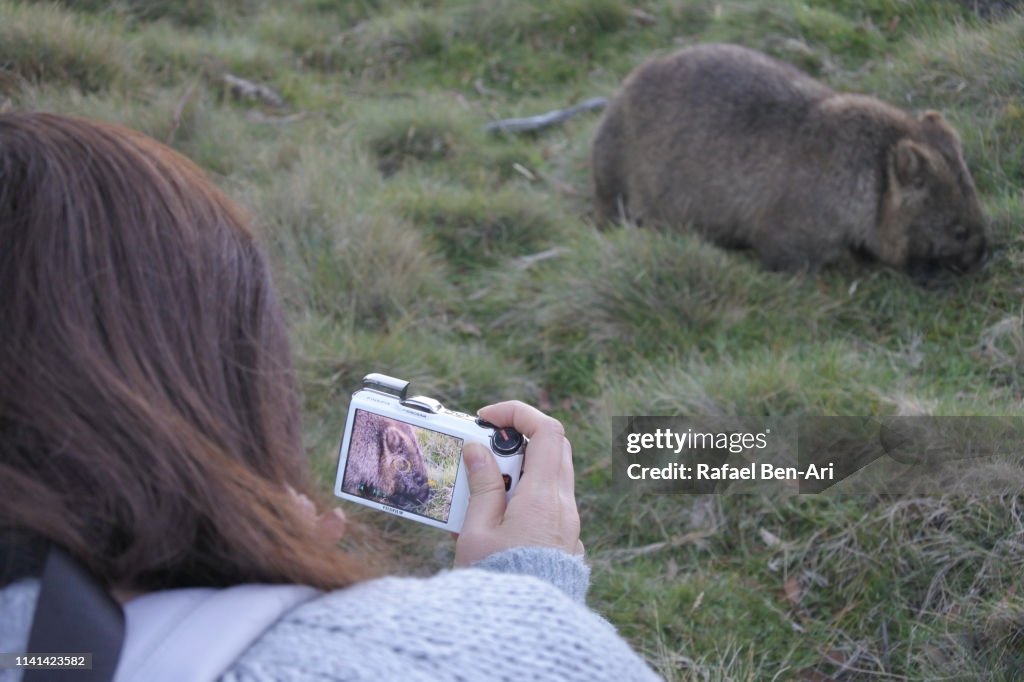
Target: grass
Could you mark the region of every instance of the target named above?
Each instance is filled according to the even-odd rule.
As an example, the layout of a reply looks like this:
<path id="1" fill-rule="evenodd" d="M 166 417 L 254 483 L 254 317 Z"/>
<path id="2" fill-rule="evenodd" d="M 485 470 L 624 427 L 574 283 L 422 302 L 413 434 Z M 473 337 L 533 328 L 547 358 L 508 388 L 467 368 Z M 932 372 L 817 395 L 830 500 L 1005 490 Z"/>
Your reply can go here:
<path id="1" fill-rule="evenodd" d="M 6 1 L 0 4 L 0 16 L 5 17 L 0 27 L 0 41 L 4 46 L 0 66 L 23 81 L 32 83 L 45 82 L 72 87 L 83 92 L 93 92 L 106 89 L 128 76 L 134 51 L 124 44 L 122 28 L 115 22 L 108 25 L 60 11 L 57 7 L 49 5 L 24 5 Z"/>
<path id="2" fill-rule="evenodd" d="M 422 450 L 427 468 L 431 491 L 431 497 L 419 513 L 438 520 L 447 521 L 461 454 L 461 448 L 459 442 L 449 436 L 425 430 L 418 430 L 417 436 Z"/>
<path id="3" fill-rule="evenodd" d="M 338 438 L 350 395 L 365 372 L 378 371 L 410 379 L 416 391 L 467 411 L 498 399 L 517 398 L 539 405 L 564 421 L 575 450 L 578 497 L 594 579 L 589 601 L 669 680 L 1016 679 L 1024 663 L 1024 601 L 1018 587 L 1024 564 L 1024 497 L 953 494 L 912 498 L 628 495 L 611 487 L 610 416 L 622 414 L 761 415 L 1024 415 L 1024 337 L 1021 278 L 1024 267 L 1024 13 L 1006 3 L 911 0 L 595 0 L 274 1 L 29 3 L 0 0 L 0 107 L 44 109 L 121 121 L 169 143 L 201 164 L 254 212 L 286 301 L 304 393 L 307 449 L 326 490 L 333 480 Z M 924 288 L 887 268 L 847 260 L 810 279 L 766 273 L 749 254 L 719 250 L 686 233 L 593 227 L 588 156 L 597 116 L 587 114 L 531 136 L 487 135 L 482 126 L 491 119 L 542 112 L 613 91 L 634 65 L 681 46 L 706 41 L 736 41 L 797 64 L 836 88 L 874 94 L 910 110 L 939 109 L 958 129 L 990 223 L 996 257 L 981 274 Z M 400 570 L 427 574 L 451 562 L 449 537 L 393 518 L 347 509 L 396 543 Z M 273 86 L 288 102 L 282 111 L 235 100 L 218 79 L 226 71 Z"/>

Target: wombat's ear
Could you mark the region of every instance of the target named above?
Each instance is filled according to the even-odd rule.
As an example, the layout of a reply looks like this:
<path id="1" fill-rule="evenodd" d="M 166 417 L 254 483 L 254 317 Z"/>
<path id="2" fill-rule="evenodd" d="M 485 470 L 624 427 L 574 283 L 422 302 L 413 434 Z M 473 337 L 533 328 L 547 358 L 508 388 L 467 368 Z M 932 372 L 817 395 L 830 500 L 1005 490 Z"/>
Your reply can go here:
<path id="1" fill-rule="evenodd" d="M 919 188 L 925 185 L 930 177 L 934 174 L 933 163 L 929 153 L 923 146 L 909 139 L 903 139 L 898 142 L 892 153 L 892 167 L 896 181 L 900 187 L 912 187 Z"/>
<path id="2" fill-rule="evenodd" d="M 947 121 L 939 111 L 927 110 L 919 118 L 925 138 L 932 145 L 953 158 L 960 157 L 961 141 L 957 132 Z"/>
<path id="3" fill-rule="evenodd" d="M 961 141 L 955 129 L 951 126 L 940 112 L 933 110 L 927 110 L 920 115 L 919 119 L 923 127 L 929 132 L 935 132 L 951 138 L 958 143 Z"/>
<path id="4" fill-rule="evenodd" d="M 392 452 L 400 450 L 403 442 L 401 432 L 393 426 L 388 426 L 384 432 L 384 443 L 387 450 Z"/>

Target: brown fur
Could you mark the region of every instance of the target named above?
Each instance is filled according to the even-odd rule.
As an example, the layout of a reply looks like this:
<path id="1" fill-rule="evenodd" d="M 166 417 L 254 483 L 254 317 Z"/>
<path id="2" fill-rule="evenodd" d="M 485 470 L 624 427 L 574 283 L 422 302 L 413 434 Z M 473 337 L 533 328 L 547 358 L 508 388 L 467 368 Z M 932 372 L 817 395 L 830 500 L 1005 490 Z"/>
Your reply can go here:
<path id="1" fill-rule="evenodd" d="M 644 63 L 630 75 L 606 112 L 595 138 L 592 157 L 598 216 L 603 222 L 627 216 L 635 222 L 677 226 L 691 224 L 710 240 L 724 246 L 753 248 L 769 269 L 814 272 L 849 249 L 918 275 L 940 268 L 968 271 L 982 264 L 986 250 L 985 225 L 971 176 L 964 162 L 958 136 L 938 112 L 929 111 L 916 118 L 871 96 L 837 93 L 793 67 L 746 48 L 730 45 L 701 45 Z"/>
<path id="2" fill-rule="evenodd" d="M 379 498 L 391 505 L 407 507 L 423 503 L 428 500 L 430 493 L 426 468 L 414 429 L 409 424 L 361 410 L 356 415 L 343 485 L 343 490 L 348 493 L 367 497 Z"/>

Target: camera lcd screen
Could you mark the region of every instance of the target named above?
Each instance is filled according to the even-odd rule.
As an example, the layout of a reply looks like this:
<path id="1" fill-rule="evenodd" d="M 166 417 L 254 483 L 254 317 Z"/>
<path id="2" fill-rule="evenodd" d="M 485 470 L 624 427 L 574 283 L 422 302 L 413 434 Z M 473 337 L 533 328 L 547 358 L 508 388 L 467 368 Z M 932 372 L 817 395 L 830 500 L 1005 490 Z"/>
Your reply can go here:
<path id="1" fill-rule="evenodd" d="M 342 486 L 344 492 L 445 523 L 448 519 L 463 446 L 462 439 L 360 409 L 356 409 L 349 445 Z"/>

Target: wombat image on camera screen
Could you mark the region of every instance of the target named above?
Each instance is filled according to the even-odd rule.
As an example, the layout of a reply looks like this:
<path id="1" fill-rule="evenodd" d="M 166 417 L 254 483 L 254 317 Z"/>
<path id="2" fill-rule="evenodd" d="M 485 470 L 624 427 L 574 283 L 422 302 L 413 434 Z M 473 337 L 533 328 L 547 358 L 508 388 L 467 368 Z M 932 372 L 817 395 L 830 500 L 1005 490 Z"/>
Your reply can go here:
<path id="1" fill-rule="evenodd" d="M 348 457 L 342 489 L 348 493 L 375 500 L 408 510 L 428 501 L 430 494 L 427 472 L 414 429 L 408 424 L 362 410 L 357 410 L 350 441 Z"/>
<path id="2" fill-rule="evenodd" d="M 959 137 L 939 112 L 928 111 L 916 117 L 871 96 L 837 93 L 792 66 L 736 45 L 711 44 L 691 47 L 641 65 L 630 74 L 605 113 L 594 140 L 592 161 L 599 221 L 616 221 L 624 215 L 639 224 L 655 224 L 673 228 L 688 225 L 721 247 L 752 248 L 766 267 L 773 270 L 815 272 L 848 250 L 905 270 L 918 279 L 944 269 L 962 273 L 979 268 L 986 255 L 986 228 L 971 175 L 965 165 Z"/>

